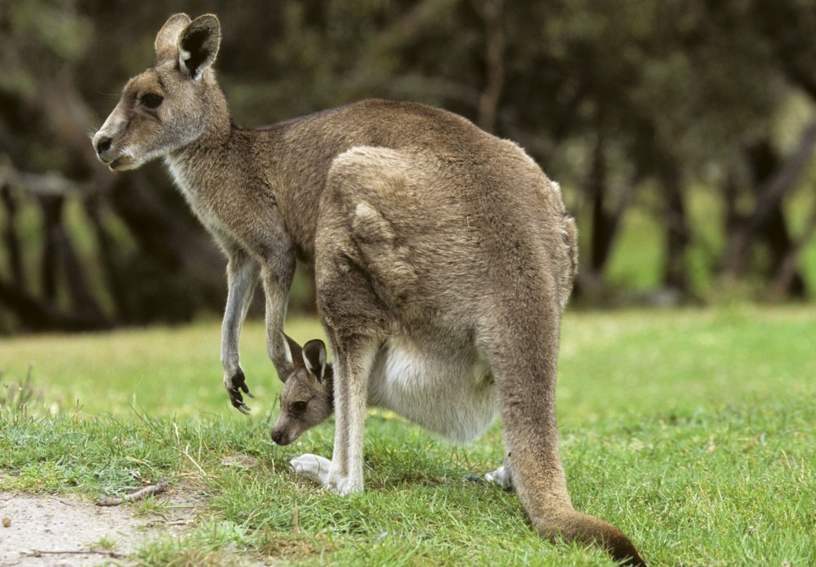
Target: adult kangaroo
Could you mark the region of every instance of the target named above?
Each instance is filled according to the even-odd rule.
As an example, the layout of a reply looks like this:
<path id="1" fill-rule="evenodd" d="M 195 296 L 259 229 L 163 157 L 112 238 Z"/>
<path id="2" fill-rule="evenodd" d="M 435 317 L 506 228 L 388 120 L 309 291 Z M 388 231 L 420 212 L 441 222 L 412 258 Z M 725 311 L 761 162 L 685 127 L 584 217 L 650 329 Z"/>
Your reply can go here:
<path id="1" fill-rule="evenodd" d="M 238 355 L 239 332 L 257 279 L 265 291 L 268 353 L 281 375 L 291 370 L 291 353 L 281 332 L 296 256 L 314 264 L 319 310 L 334 353 L 334 404 L 336 416 L 334 453 L 324 485 L 344 495 L 363 490 L 363 435 L 369 374 L 384 347 L 388 349 L 386 364 L 402 369 L 407 388 L 424 386 L 423 372 L 435 372 L 433 384 L 465 384 L 469 378 L 497 386 L 497 397 L 487 412 L 500 408 L 513 483 L 536 530 L 543 536 L 601 545 L 620 561 L 644 564 L 632 543 L 619 530 L 605 522 L 573 510 L 559 456 L 555 409 L 555 389 L 560 319 L 577 268 L 575 223 L 566 213 L 559 189 L 517 145 L 490 135 L 458 115 L 419 104 L 367 100 L 259 129 L 242 129 L 231 123 L 226 101 L 212 68 L 220 45 L 220 23 L 214 14 L 191 19 L 184 13 L 169 18 L 155 37 L 156 64 L 127 82 L 122 97 L 92 141 L 100 160 L 115 172 L 134 168 L 162 156 L 179 189 L 228 257 L 228 294 L 222 330 L 224 382 L 234 407 L 246 412 L 243 394 L 249 393 Z"/>

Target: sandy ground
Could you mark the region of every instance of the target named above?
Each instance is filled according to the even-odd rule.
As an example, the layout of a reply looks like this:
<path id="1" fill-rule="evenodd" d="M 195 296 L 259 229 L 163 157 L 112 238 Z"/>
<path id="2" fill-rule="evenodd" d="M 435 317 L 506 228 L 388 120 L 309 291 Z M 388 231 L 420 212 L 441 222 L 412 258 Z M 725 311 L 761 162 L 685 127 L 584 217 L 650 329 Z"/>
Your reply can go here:
<path id="1" fill-rule="evenodd" d="M 133 552 L 146 542 L 161 535 L 180 531 L 195 514 L 195 500 L 171 494 L 171 507 L 173 518 L 156 519 L 135 517 L 129 506 L 100 507 L 91 502 L 70 496 L 29 495 L 0 492 L 0 566 L 82 566 L 113 562 Z M 116 544 L 111 550 L 104 549 L 97 544 L 103 538 Z"/>

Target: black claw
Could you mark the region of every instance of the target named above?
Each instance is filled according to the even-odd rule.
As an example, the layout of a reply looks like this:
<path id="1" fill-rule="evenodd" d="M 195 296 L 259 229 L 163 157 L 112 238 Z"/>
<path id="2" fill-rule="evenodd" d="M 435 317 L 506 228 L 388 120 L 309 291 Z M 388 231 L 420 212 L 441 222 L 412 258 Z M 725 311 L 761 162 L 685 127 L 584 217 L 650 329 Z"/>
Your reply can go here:
<path id="1" fill-rule="evenodd" d="M 240 397 L 240 393 L 236 396 L 231 396 L 231 400 L 232 406 L 242 413 L 246 415 L 250 414 L 250 409 L 243 401 Z"/>
<path id="2" fill-rule="evenodd" d="M 246 414 L 250 414 L 250 409 L 244 402 L 241 392 L 242 391 L 247 394 L 248 397 L 253 398 L 255 397 L 251 394 L 247 385 L 243 371 L 239 368 L 236 373 L 230 380 L 232 388 L 228 388 L 229 395 L 232 405 L 242 413 Z"/>
<path id="3" fill-rule="evenodd" d="M 234 386 L 244 388 L 246 387 L 246 380 L 245 375 L 240 367 L 232 378 L 232 382 Z"/>
<path id="4" fill-rule="evenodd" d="M 246 383 L 244 382 L 243 382 L 238 385 L 241 390 L 250 397 L 254 397 L 251 393 Z"/>

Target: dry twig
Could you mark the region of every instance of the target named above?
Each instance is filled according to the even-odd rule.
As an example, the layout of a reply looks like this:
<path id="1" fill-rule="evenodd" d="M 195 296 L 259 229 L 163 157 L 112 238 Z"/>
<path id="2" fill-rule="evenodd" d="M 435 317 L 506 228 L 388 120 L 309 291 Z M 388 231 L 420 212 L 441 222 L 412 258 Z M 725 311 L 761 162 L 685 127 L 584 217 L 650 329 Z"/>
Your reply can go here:
<path id="1" fill-rule="evenodd" d="M 167 481 L 161 481 L 154 485 L 150 485 L 122 497 L 106 497 L 101 499 L 96 502 L 97 506 L 117 506 L 127 502 L 132 502 L 140 500 L 150 496 L 156 495 L 165 492 L 168 487 Z"/>

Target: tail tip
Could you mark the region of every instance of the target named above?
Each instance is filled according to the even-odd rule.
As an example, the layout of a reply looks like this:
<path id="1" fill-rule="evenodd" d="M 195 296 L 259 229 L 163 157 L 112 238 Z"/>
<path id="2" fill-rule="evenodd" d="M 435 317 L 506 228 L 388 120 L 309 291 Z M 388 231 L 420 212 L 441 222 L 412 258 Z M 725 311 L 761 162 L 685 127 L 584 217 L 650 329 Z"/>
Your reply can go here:
<path id="1" fill-rule="evenodd" d="M 632 542 L 623 533 L 619 532 L 605 542 L 609 552 L 616 561 L 621 565 L 643 567 L 647 565 L 644 559 L 642 558 Z"/>
<path id="2" fill-rule="evenodd" d="M 569 539 L 573 539 L 587 544 L 599 546 L 605 549 L 610 556 L 621 565 L 645 567 L 647 564 L 629 538 L 616 527 L 600 519 L 578 512 L 574 512 L 562 535 L 567 535 Z"/>

